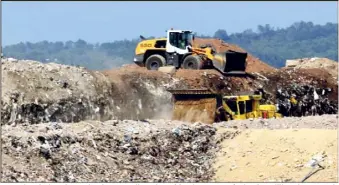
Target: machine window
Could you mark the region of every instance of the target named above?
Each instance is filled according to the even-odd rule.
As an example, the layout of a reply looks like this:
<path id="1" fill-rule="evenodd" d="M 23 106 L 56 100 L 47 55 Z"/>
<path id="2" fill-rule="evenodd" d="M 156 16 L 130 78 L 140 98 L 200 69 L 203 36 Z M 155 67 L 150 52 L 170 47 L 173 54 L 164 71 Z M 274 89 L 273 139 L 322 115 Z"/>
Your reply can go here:
<path id="1" fill-rule="evenodd" d="M 186 48 L 187 40 L 185 38 L 185 34 L 179 34 L 178 42 L 179 44 L 179 48 L 181 49 L 185 49 Z"/>
<path id="2" fill-rule="evenodd" d="M 245 112 L 245 105 L 244 101 L 240 101 L 239 103 L 238 101 L 239 106 L 239 110 L 240 114 L 244 114 Z"/>
<path id="3" fill-rule="evenodd" d="M 253 100 L 247 100 L 246 103 L 246 112 L 252 112 L 253 110 Z"/>
<path id="4" fill-rule="evenodd" d="M 235 112 L 236 115 L 238 111 L 237 110 L 237 106 L 236 102 L 231 100 L 227 100 L 226 102 L 230 109 L 234 112 Z"/>
<path id="5" fill-rule="evenodd" d="M 162 39 L 161 41 L 157 41 L 155 44 L 155 48 L 166 48 L 166 41 L 165 40 L 163 41 Z"/>
<path id="6" fill-rule="evenodd" d="M 181 49 L 185 49 L 189 44 L 191 44 L 193 36 L 191 33 L 187 32 L 181 33 L 175 32 L 171 32 L 170 35 L 170 44 L 176 47 Z"/>
<path id="7" fill-rule="evenodd" d="M 176 47 L 178 47 L 178 33 L 171 32 L 170 35 L 170 44 Z"/>

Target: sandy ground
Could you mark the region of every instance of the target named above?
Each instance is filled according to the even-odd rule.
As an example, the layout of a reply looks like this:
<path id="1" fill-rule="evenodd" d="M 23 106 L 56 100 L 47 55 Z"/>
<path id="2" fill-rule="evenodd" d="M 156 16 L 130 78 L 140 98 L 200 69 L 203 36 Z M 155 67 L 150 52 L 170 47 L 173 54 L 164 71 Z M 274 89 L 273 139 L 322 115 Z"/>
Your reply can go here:
<path id="1" fill-rule="evenodd" d="M 313 129 L 281 129 L 277 130 L 259 129 L 252 129 L 244 131 L 232 140 L 226 140 L 221 143 L 221 150 L 217 155 L 214 166 L 216 172 L 214 180 L 218 182 L 299 182 L 313 169 L 306 164 L 316 155 L 323 154 L 326 156 L 321 164 L 326 168 L 317 172 L 304 182 L 337 182 L 338 178 L 337 161 L 337 130 Z"/>

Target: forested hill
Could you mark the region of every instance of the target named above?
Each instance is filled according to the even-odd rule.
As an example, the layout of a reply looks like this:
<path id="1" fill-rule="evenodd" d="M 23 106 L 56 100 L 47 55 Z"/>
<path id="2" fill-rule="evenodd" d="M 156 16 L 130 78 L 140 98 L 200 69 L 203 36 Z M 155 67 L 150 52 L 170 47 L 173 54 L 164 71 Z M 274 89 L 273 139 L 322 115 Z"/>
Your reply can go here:
<path id="1" fill-rule="evenodd" d="M 269 25 L 259 25 L 256 31 L 249 29 L 239 33 L 231 34 L 227 34 L 227 30 L 218 29 L 213 36 L 206 36 L 200 35 L 200 37 L 212 37 L 219 38 L 229 43 L 236 44 L 243 48 L 250 53 L 265 62 L 273 66 L 278 67 L 284 66 L 286 59 L 310 57 L 325 57 L 337 61 L 338 57 L 338 24 L 328 23 L 325 25 L 315 25 L 310 22 L 298 22 L 286 28 L 273 28 Z M 36 60 L 44 62 L 55 62 L 64 64 L 85 66 L 90 69 L 98 70 L 121 66 L 122 64 L 133 63 L 134 50 L 137 43 L 138 39 L 92 44 L 80 39 L 76 41 L 58 42 L 52 42 L 44 41 L 36 43 L 22 42 L 18 44 L 3 47 L 3 53 L 5 57 L 11 57 L 21 59 L 27 59 Z"/>

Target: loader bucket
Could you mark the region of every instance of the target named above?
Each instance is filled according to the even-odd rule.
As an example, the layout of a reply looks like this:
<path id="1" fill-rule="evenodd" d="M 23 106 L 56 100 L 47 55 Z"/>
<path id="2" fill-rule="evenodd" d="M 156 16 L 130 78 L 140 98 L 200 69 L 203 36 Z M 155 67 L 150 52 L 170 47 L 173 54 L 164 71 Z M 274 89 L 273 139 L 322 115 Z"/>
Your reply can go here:
<path id="1" fill-rule="evenodd" d="M 174 101 L 174 106 L 172 120 L 178 120 L 188 122 L 200 122 L 210 124 L 212 124 L 215 120 L 217 101 L 216 95 L 207 90 L 203 90 L 167 90 L 172 93 Z"/>
<path id="2" fill-rule="evenodd" d="M 215 68 L 220 72 L 226 75 L 246 75 L 247 73 L 245 72 L 246 68 L 246 63 L 247 53 L 232 51 L 231 50 L 223 53 L 218 53 L 214 55 L 214 60 L 212 61 Z"/>

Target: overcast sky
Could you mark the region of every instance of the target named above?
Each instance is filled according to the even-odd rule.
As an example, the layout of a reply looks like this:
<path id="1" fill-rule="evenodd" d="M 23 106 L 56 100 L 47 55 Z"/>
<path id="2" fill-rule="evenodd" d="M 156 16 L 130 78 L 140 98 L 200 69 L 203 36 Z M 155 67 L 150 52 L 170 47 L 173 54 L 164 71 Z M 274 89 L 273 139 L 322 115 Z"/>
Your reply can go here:
<path id="1" fill-rule="evenodd" d="M 240 32 L 251 27 L 255 32 L 258 25 L 270 24 L 275 27 L 286 27 L 297 21 L 311 21 L 317 24 L 325 24 L 328 22 L 337 23 L 338 2 L 314 2 L 310 1 L 306 2 L 232 2 L 140 2 L 57 2 L 53 1 L 47 2 L 12 2 L 2 2 L 2 35 L 3 45 L 13 44 L 26 41 L 35 42 L 44 40 L 53 41 L 59 41 L 76 40 L 80 38 L 92 43 L 136 38 L 140 35 L 149 36 L 160 36 L 164 35 L 166 29 L 173 27 L 179 29 L 189 29 L 202 34 L 209 35 L 213 35 L 216 30 L 220 28 L 224 29 L 229 33 Z"/>

